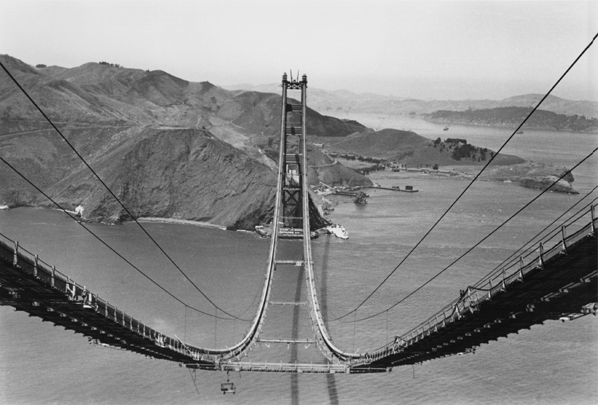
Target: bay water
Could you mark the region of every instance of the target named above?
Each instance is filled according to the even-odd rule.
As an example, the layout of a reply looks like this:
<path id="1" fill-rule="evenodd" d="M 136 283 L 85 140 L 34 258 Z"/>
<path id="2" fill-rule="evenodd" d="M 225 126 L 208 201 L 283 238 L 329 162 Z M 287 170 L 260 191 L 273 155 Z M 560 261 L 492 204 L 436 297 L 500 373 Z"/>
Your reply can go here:
<path id="1" fill-rule="evenodd" d="M 598 402 L 598 319 L 590 315 L 571 322 L 551 321 L 480 347 L 472 354 L 442 359 L 410 367 L 397 367 L 390 373 L 367 375 L 339 375 L 263 373 L 231 373 L 228 378 L 238 386 L 236 395 L 221 395 L 220 383 L 227 380 L 226 372 L 191 371 L 171 363 L 88 343 L 86 338 L 5 307 L 0 307 L 0 403 L 5 404 L 355 404 L 423 403 L 428 404 L 589 404 Z M 375 349 L 415 326 L 458 296 L 459 290 L 472 285 L 593 189 L 597 183 L 598 159 L 594 156 L 574 171 L 576 195 L 546 193 L 503 228 L 429 284 L 392 309 L 387 309 L 429 280 L 539 193 L 513 184 L 477 181 L 410 257 L 398 265 L 468 183 L 464 180 L 436 178 L 417 173 L 375 173 L 372 180 L 384 186 L 413 185 L 418 194 L 369 189 L 369 203 L 361 207 L 340 196 L 330 219 L 345 226 L 351 237 L 347 241 L 324 235 L 312 242 L 319 294 L 331 336 L 337 346 L 348 352 Z M 250 323 L 215 318 L 206 314 L 226 318 L 225 311 L 247 320 L 253 318 L 263 283 L 269 241 L 254 234 L 180 224 L 144 223 L 145 228 L 207 297 L 198 292 L 133 223 L 116 226 L 91 224 L 90 229 L 154 280 L 187 303 L 189 307 L 179 304 L 96 240 L 82 226 L 56 210 L 20 208 L 0 212 L 0 232 L 116 306 L 162 332 L 201 347 L 229 347 L 239 340 Z M 597 135 L 524 130 L 504 151 L 527 159 L 571 167 L 598 145 Z M 311 339 L 309 321 L 283 309 L 271 308 L 265 323 L 264 337 L 285 338 L 291 333 Z M 256 346 L 246 361 L 285 362 L 297 357 L 305 361 L 319 361 L 314 345 L 261 345 Z M 449 136 L 440 126 L 407 117 L 383 118 L 371 116 L 353 117 L 369 125 L 410 129 L 432 139 Z M 304 275 L 296 268 L 276 272 L 272 301 L 303 299 L 305 291 Z M 510 134 L 508 130 L 451 126 L 450 137 L 466 138 L 472 144 L 496 150 Z M 296 250 L 298 245 L 288 241 L 285 249 Z M 583 201 L 598 197 L 595 191 Z M 376 292 L 363 304 L 364 299 L 377 288 Z M 357 312 L 342 317 L 358 306 Z M 361 320 L 379 312 L 380 316 Z"/>

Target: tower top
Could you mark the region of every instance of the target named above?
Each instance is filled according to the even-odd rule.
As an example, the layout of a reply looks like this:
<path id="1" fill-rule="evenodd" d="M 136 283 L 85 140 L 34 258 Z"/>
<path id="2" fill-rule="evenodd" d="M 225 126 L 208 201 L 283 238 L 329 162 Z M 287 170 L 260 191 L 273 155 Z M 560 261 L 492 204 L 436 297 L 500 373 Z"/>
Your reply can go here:
<path id="1" fill-rule="evenodd" d="M 285 83 L 290 86 L 290 88 L 308 87 L 307 86 L 307 75 L 303 74 L 300 81 L 299 82 L 298 78 L 294 79 L 291 70 L 290 76 L 290 80 L 288 80 L 287 72 L 283 73 L 282 79 L 282 83 L 285 84 Z"/>

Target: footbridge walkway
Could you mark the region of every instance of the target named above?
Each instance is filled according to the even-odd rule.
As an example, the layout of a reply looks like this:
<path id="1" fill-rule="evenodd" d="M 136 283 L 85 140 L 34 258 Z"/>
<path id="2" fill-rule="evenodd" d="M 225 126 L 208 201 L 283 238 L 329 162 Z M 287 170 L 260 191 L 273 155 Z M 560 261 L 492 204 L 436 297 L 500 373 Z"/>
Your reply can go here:
<path id="1" fill-rule="evenodd" d="M 256 314 L 245 336 L 233 347 L 222 349 L 196 347 L 155 330 L 104 300 L 5 236 L 0 236 L 0 305 L 7 305 L 86 336 L 93 342 L 124 349 L 154 358 L 173 361 L 190 368 L 210 370 L 312 373 L 360 373 L 387 372 L 395 367 L 473 351 L 477 346 L 548 320 L 570 320 L 589 314 L 596 314 L 598 295 L 597 246 L 595 204 L 582 214 L 564 222 L 559 232 L 545 237 L 536 247 L 524 253 L 509 266 L 500 269 L 472 286 L 464 286 L 456 299 L 410 332 L 394 338 L 382 347 L 360 353 L 346 352 L 335 346 L 327 330 L 320 308 L 316 288 L 310 234 L 315 222 L 309 217 L 315 212 L 307 191 L 306 102 L 307 77 L 289 81 L 285 73 L 282 82 L 282 112 L 277 194 L 272 225 L 272 233 L 264 284 Z M 255 344 L 270 341 L 260 337 L 269 305 L 281 304 L 271 299 L 274 271 L 284 266 L 299 267 L 305 276 L 310 319 L 314 335 L 310 341 L 327 359 L 320 363 L 261 363 L 242 361 Z M 302 258 L 286 256 L 280 240 L 289 237 L 302 240 Z M 301 102 L 297 103 L 287 98 L 287 90 L 301 91 Z M 302 344 L 308 341 L 291 336 L 276 341 L 290 344 Z"/>

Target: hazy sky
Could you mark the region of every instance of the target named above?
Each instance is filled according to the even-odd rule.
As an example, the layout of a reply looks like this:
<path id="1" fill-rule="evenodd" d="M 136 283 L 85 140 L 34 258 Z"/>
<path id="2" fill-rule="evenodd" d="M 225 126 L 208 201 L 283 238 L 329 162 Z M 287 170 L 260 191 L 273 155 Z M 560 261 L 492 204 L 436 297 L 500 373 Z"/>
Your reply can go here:
<path id="1" fill-rule="evenodd" d="M 546 92 L 598 31 L 598 1 L 476 1 L 316 0 L 236 0 L 164 0 L 115 1 L 93 0 L 0 0 L 0 53 L 8 54 L 29 63 L 74 67 L 90 61 L 106 61 L 132 68 L 160 69 L 190 81 L 209 81 L 218 85 L 242 83 L 260 84 L 279 82 L 284 71 L 307 73 L 310 86 L 331 90 L 338 89 L 421 98 L 502 98 L 518 94 Z M 598 46 L 597 42 L 553 94 L 568 98 L 598 100 Z"/>

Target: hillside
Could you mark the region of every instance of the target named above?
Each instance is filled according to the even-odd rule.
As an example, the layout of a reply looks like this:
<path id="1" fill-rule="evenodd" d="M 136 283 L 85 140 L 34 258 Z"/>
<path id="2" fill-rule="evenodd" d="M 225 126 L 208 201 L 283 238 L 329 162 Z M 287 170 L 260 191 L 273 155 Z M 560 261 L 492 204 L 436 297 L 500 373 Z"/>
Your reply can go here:
<path id="1" fill-rule="evenodd" d="M 447 138 L 444 142 L 439 138 L 434 141 L 412 132 L 393 129 L 386 129 L 379 131 L 367 131 L 349 136 L 340 141 L 329 140 L 326 148 L 330 151 L 349 153 L 364 156 L 382 158 L 411 166 L 426 165 L 431 167 L 437 164 L 441 166 L 453 165 L 481 165 L 486 163 L 494 153 L 489 149 L 468 144 L 467 140 Z M 515 156 L 500 154 L 496 158 L 492 164 L 499 165 L 523 164 L 524 160 Z"/>
<path id="2" fill-rule="evenodd" d="M 440 110 L 424 116 L 429 121 L 442 124 L 452 124 L 516 128 L 533 109 L 525 107 L 499 107 L 497 108 L 476 110 L 454 111 Z M 525 124 L 523 128 L 577 132 L 581 132 L 598 133 L 598 118 L 586 118 L 585 116 L 557 114 L 553 112 L 537 109 Z"/>
<path id="3" fill-rule="evenodd" d="M 267 167 L 230 145 L 211 136 L 208 131 L 193 129 L 178 129 L 164 130 L 147 128 L 134 139 L 127 140 L 109 153 L 100 155 L 91 163 L 99 175 L 135 217 L 151 217 L 174 218 L 211 222 L 237 228 L 250 228 L 271 215 L 276 184 L 275 173 Z M 115 222 L 131 219 L 86 168 L 80 168 L 49 188 L 49 192 L 60 202 L 66 205 L 81 205 L 85 207 L 85 217 L 90 220 L 109 220 Z M 39 204 L 50 206 L 48 202 L 39 199 Z"/>
<path id="4" fill-rule="evenodd" d="M 413 132 L 393 129 L 384 129 L 379 131 L 374 131 L 370 130 L 349 136 L 338 142 L 329 144 L 335 149 L 373 156 L 388 158 L 400 154 L 404 155 L 424 147 L 430 140 Z"/>
<path id="5" fill-rule="evenodd" d="M 230 92 L 208 82 L 190 82 L 161 71 L 129 69 L 106 63 L 88 63 L 72 69 L 53 66 L 38 69 L 8 55 L 0 55 L 0 60 L 52 120 L 75 148 L 136 215 L 199 220 L 221 225 L 246 228 L 263 221 L 271 204 L 275 162 L 266 149 L 275 149 L 280 129 L 281 95 L 254 92 Z M 68 208 L 83 204 L 85 219 L 97 221 L 115 221 L 128 219 L 121 208 L 99 187 L 87 168 L 3 72 L 0 76 L 0 154 L 25 176 Z M 0 169 L 0 202 L 9 206 L 49 204 L 5 164 Z M 324 116 L 310 109 L 308 132 L 313 135 L 336 137 L 365 129 L 361 124 Z M 348 181 L 355 173 L 349 169 L 338 170 L 324 163 L 317 173 L 332 182 Z M 315 155 L 309 159 L 322 160 Z M 317 175 L 309 178 L 317 182 Z"/>

